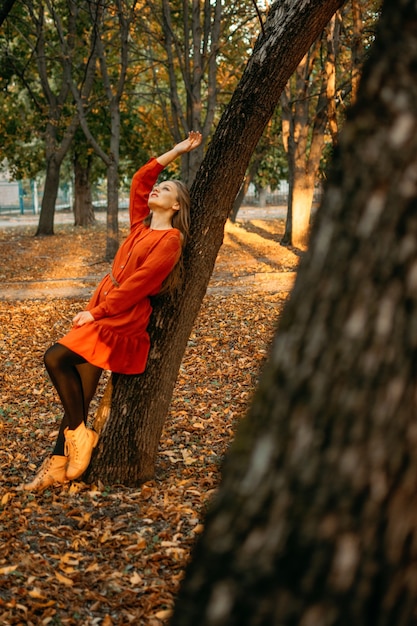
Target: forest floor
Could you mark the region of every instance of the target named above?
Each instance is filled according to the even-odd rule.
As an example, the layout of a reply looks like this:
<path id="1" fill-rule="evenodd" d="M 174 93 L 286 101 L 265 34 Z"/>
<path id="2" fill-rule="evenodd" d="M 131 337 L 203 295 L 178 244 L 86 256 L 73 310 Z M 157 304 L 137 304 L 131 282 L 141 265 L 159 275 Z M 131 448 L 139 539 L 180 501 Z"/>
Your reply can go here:
<path id="1" fill-rule="evenodd" d="M 193 544 L 203 528 L 205 509 L 219 482 L 222 459 L 227 452 L 238 422 L 245 415 L 279 315 L 293 283 L 299 256 L 278 243 L 285 227 L 282 219 L 255 213 L 226 226 L 224 241 L 204 302 L 187 346 L 160 445 L 155 479 L 137 488 L 78 482 L 62 487 L 53 487 L 41 494 L 21 492 L 18 487 L 23 482 L 30 480 L 51 448 L 61 418 L 58 400 L 43 369 L 42 356 L 46 348 L 68 330 L 73 315 L 82 308 L 92 289 L 108 268 L 103 259 L 105 228 L 102 222 L 89 229 L 75 228 L 68 223 L 57 224 L 55 237 L 34 238 L 35 225 L 0 224 L 0 516 L 0 625 L 113 625 L 158 626 L 168 623 L 175 597 Z M 104 375 L 98 394 L 99 398 L 106 380 Z M 98 405 L 94 400 L 92 414 Z"/>

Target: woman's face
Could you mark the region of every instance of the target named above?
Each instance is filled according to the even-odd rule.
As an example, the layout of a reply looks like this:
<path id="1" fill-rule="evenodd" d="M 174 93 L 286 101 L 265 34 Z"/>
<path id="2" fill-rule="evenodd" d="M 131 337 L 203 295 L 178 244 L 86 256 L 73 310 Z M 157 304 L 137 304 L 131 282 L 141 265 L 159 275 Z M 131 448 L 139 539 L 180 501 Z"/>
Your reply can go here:
<path id="1" fill-rule="evenodd" d="M 153 211 L 156 209 L 171 209 L 178 210 L 179 206 L 177 195 L 177 191 L 175 183 L 168 181 L 163 182 L 154 186 L 149 196 L 148 203 L 149 208 Z"/>

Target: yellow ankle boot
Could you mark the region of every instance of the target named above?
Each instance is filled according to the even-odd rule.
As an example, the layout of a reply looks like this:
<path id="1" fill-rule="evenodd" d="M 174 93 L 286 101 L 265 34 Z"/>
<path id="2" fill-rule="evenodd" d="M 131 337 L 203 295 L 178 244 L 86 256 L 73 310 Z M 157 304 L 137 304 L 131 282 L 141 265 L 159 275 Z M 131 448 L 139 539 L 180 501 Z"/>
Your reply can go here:
<path id="1" fill-rule="evenodd" d="M 65 429 L 64 433 L 65 439 L 65 453 L 68 457 L 68 465 L 66 471 L 66 476 L 68 480 L 74 480 L 82 475 L 89 465 L 93 449 L 97 445 L 98 439 L 98 434 L 85 426 L 83 421 L 75 430 Z"/>
<path id="2" fill-rule="evenodd" d="M 66 471 L 68 460 L 66 456 L 53 455 L 45 460 L 32 482 L 21 486 L 22 489 L 28 491 L 42 491 L 53 484 L 69 482 L 66 476 Z"/>

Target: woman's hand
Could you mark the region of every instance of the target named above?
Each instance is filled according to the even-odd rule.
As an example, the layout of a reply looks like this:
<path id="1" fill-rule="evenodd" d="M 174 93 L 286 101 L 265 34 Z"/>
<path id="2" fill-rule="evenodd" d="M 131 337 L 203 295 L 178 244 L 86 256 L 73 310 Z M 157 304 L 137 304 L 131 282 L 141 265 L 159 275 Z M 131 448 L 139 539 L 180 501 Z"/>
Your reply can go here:
<path id="1" fill-rule="evenodd" d="M 164 168 L 182 154 L 192 151 L 200 145 L 202 141 L 202 136 L 200 132 L 196 131 L 190 131 L 187 138 L 181 142 L 175 145 L 172 149 L 165 153 L 157 157 L 157 160 Z"/>
<path id="2" fill-rule="evenodd" d="M 202 136 L 200 132 L 196 131 L 190 131 L 187 138 L 181 142 L 177 144 L 174 149 L 176 150 L 178 154 L 181 154 L 192 151 L 200 145 L 202 141 Z"/>
<path id="3" fill-rule="evenodd" d="M 94 321 L 94 317 L 92 315 L 89 311 L 83 311 L 79 313 L 73 318 L 73 325 L 79 327 L 91 322 Z"/>

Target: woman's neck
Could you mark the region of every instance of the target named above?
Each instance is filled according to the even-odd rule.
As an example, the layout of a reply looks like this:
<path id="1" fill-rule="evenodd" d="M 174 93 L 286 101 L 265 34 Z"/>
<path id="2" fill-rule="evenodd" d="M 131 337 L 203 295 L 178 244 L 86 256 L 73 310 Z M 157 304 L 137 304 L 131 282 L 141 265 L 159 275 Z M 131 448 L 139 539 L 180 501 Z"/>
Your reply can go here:
<path id="1" fill-rule="evenodd" d="M 154 230 L 164 230 L 172 228 L 172 215 L 154 213 L 153 211 L 150 223 L 150 228 Z"/>

